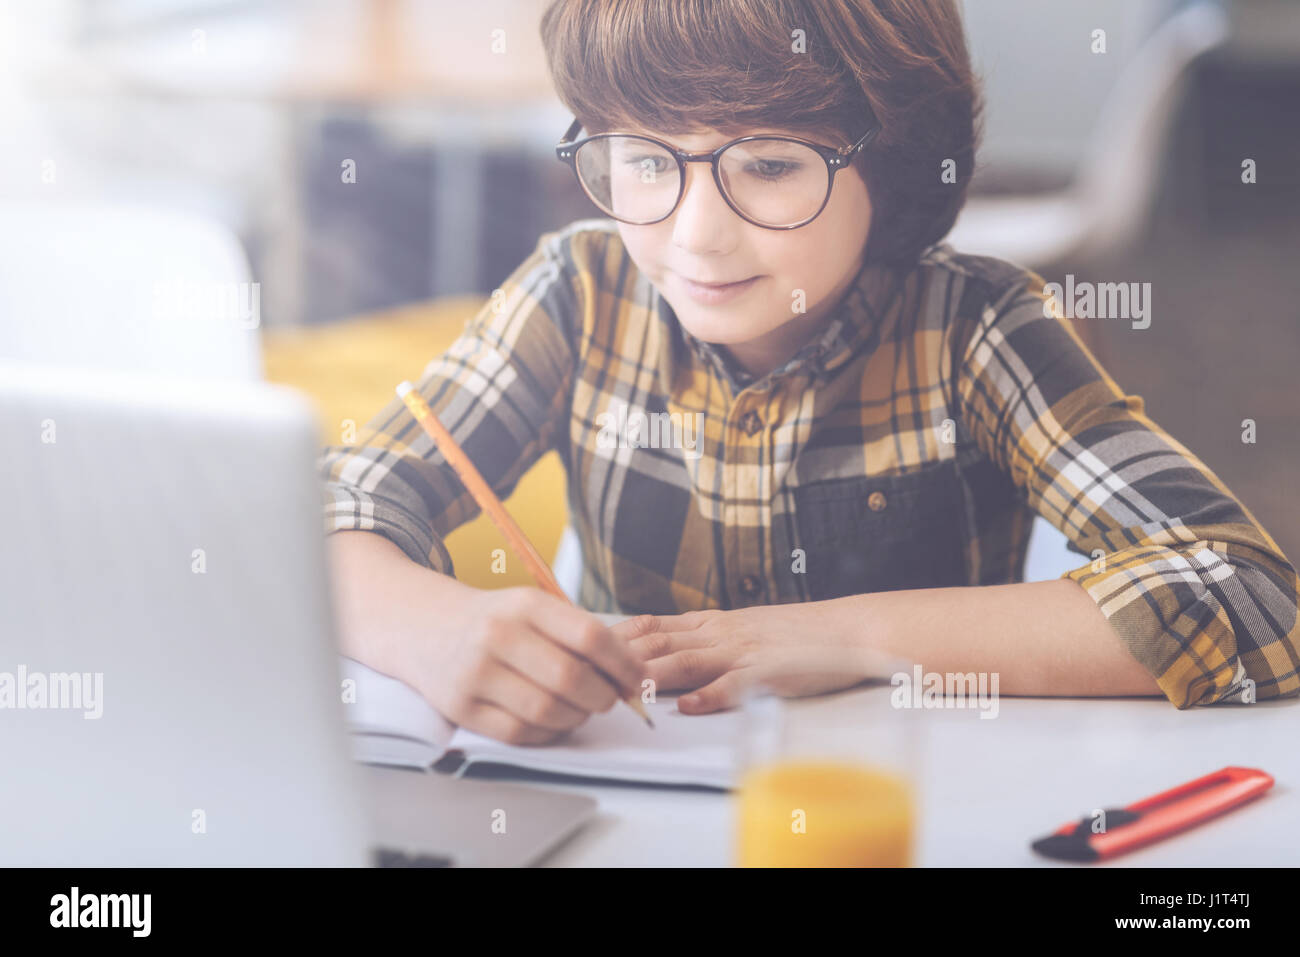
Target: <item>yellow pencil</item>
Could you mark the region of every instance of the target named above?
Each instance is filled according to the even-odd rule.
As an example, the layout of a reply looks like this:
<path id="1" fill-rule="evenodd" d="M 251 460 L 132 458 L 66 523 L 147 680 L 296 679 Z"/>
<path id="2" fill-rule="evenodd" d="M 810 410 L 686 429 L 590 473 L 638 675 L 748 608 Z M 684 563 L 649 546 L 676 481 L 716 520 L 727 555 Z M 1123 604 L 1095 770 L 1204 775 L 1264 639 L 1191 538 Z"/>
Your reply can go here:
<path id="1" fill-rule="evenodd" d="M 549 567 L 523 532 L 506 511 L 503 504 L 463 450 L 439 421 L 418 391 L 406 380 L 395 387 L 397 393 L 455 471 L 479 505 L 488 515 L 505 537 L 512 550 L 519 556 L 540 588 L 572 604 L 555 579 Z M 634 695 L 625 699 L 626 703 L 652 727 L 653 723 L 639 698 Z"/>

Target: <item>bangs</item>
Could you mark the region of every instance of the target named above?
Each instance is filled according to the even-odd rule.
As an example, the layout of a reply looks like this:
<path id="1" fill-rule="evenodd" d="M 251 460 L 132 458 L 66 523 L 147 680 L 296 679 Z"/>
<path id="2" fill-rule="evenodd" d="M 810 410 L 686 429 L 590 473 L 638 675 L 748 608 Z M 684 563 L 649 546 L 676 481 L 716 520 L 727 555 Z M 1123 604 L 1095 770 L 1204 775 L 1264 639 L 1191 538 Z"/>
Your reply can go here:
<path id="1" fill-rule="evenodd" d="M 706 128 L 737 136 L 759 127 L 777 127 L 809 135 L 832 131 L 852 140 L 864 133 L 871 120 L 871 108 L 849 69 L 833 53 L 803 4 L 792 0 L 664 0 L 573 0 L 552 4 L 540 25 L 556 92 L 589 133 L 641 128 L 669 135 L 689 135 Z"/>

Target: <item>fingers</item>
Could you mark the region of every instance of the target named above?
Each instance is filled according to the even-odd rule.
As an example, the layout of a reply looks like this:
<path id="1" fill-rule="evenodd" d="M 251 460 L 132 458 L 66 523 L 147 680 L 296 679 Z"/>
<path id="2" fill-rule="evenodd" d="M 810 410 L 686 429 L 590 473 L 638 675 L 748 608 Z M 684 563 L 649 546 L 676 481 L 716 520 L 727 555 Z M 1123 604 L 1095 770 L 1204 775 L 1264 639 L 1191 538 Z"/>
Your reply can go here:
<path id="1" fill-rule="evenodd" d="M 458 723 L 468 730 L 514 745 L 538 745 L 550 743 L 565 732 L 530 725 L 516 715 L 498 705 L 482 700 L 476 700 L 469 705 Z"/>
<path id="2" fill-rule="evenodd" d="M 711 646 L 710 639 L 703 634 L 701 627 L 720 612 L 716 610 L 704 610 L 672 616 L 641 615 L 616 624 L 612 629 L 643 661 L 642 670 L 663 691 L 697 687 L 715 679 L 729 668 L 729 656 Z"/>
<path id="3" fill-rule="evenodd" d="M 488 662 L 481 670 L 475 685 L 477 699 L 497 706 L 529 726 L 552 731 L 566 731 L 578 726 L 588 717 L 589 711 L 569 703 L 501 662 L 493 660 Z"/>
<path id="4" fill-rule="evenodd" d="M 640 615 L 629 618 L 612 625 L 610 629 L 617 638 L 628 641 L 658 633 L 690 631 L 697 628 L 712 617 L 720 613 L 717 609 L 687 612 L 677 615 L 660 616 L 649 614 Z"/>
<path id="5" fill-rule="evenodd" d="M 646 662 L 644 668 L 647 677 L 654 681 L 657 689 L 662 692 L 684 689 L 695 689 L 716 679 L 730 669 L 734 657 L 721 650 L 706 648 L 688 648 Z"/>
<path id="6" fill-rule="evenodd" d="M 530 589 L 520 598 L 527 620 L 545 636 L 588 661 L 615 682 L 622 698 L 639 692 L 643 669 L 641 663 L 624 642 L 615 638 L 610 629 L 589 613 L 549 594 Z"/>
<path id="7" fill-rule="evenodd" d="M 706 685 L 691 693 L 678 698 L 677 703 L 679 711 L 688 714 L 702 714 L 728 709 L 739 705 L 745 691 L 750 684 L 745 671 L 733 670 L 725 673 Z"/>
<path id="8" fill-rule="evenodd" d="M 685 649 L 706 647 L 709 641 L 697 632 L 682 632 L 653 632 L 631 639 L 627 642 L 628 646 L 644 662 L 663 657 Z"/>
<path id="9" fill-rule="evenodd" d="M 495 659 L 542 690 L 584 713 L 609 711 L 619 699 L 619 691 L 592 667 L 591 663 L 557 644 L 535 629 L 521 623 L 511 628 L 504 628 L 489 640 L 489 650 Z"/>

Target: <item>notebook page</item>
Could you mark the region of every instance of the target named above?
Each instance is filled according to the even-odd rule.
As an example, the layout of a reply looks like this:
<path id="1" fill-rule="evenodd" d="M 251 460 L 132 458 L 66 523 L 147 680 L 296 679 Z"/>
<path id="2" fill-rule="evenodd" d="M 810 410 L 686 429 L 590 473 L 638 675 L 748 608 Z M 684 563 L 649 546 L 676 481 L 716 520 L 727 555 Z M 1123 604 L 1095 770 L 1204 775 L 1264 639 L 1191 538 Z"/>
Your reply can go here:
<path id="1" fill-rule="evenodd" d="M 738 709 L 702 715 L 685 715 L 676 708 L 676 696 L 660 696 L 655 703 L 645 705 L 656 727 L 650 729 L 628 705 L 619 701 L 609 712 L 593 714 L 586 722 L 552 745 L 513 746 L 459 727 L 452 736 L 449 747 L 462 750 L 470 762 L 491 761 L 533 770 L 650 783 L 706 785 L 723 788 L 732 787 L 735 764 L 735 741 L 740 728 Z"/>
<path id="2" fill-rule="evenodd" d="M 355 684 L 344 687 L 344 711 L 354 757 L 366 762 L 427 767 L 443 755 L 455 728 L 414 689 L 397 679 L 377 671 L 351 658 L 340 656 L 340 678 Z"/>

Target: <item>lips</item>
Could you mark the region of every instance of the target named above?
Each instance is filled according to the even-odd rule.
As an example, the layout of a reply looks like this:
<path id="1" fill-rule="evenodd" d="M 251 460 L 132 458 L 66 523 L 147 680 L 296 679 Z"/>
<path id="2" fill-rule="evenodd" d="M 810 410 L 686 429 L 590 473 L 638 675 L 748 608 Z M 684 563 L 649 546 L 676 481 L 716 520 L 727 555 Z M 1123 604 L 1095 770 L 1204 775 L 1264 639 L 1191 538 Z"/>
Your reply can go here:
<path id="1" fill-rule="evenodd" d="M 721 306 L 747 294 L 762 277 L 752 276 L 743 280 L 725 283 L 703 283 L 685 278 L 679 274 L 674 274 L 677 278 L 681 291 L 693 301 L 703 306 Z"/>
<path id="2" fill-rule="evenodd" d="M 709 281 L 694 279 L 687 277 L 682 277 L 695 284 L 708 287 L 720 288 L 745 282 L 754 277 L 747 277 L 743 279 L 730 281 Z"/>

